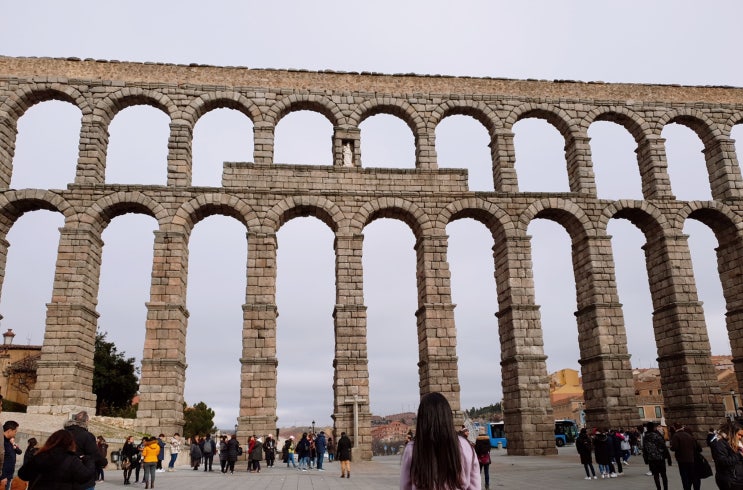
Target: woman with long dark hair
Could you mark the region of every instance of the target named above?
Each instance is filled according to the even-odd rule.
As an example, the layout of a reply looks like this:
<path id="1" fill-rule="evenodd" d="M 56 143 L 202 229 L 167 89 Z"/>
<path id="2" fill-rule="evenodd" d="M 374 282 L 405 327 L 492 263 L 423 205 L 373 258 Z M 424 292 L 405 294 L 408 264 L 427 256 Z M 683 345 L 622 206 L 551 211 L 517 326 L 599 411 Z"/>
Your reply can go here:
<path id="1" fill-rule="evenodd" d="M 738 490 L 743 489 L 743 457 L 740 452 L 740 444 L 743 433 L 743 428 L 737 421 L 725 421 L 714 435 L 709 444 L 716 469 L 715 478 L 718 488 L 729 490 Z"/>
<path id="2" fill-rule="evenodd" d="M 27 462 L 23 464 L 18 473 L 19 478 L 30 482 L 33 490 L 61 490 L 72 489 L 93 479 L 96 472 L 95 463 L 92 459 L 85 457 L 81 459 L 75 455 L 76 446 L 71 431 L 61 429 L 53 433 L 36 455 Z"/>
<path id="3" fill-rule="evenodd" d="M 481 484 L 479 465 L 474 449 L 467 440 L 457 434 L 454 424 L 450 405 L 441 393 L 433 392 L 422 396 L 419 406 L 414 440 L 407 444 L 403 453 L 400 487 L 401 490 L 480 490 Z"/>

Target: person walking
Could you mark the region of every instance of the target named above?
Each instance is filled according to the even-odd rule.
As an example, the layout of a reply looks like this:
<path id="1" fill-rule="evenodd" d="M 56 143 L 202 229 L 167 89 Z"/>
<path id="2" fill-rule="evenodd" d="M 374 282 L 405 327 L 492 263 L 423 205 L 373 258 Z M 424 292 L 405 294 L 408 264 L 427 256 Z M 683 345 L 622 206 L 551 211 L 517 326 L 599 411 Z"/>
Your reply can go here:
<path id="1" fill-rule="evenodd" d="M 101 457 L 107 461 L 108 453 L 108 445 L 104 437 L 99 435 L 97 438 L 97 447 Z M 104 481 L 105 476 L 104 473 L 104 466 L 98 468 L 96 477 L 96 481 Z"/>
<path id="2" fill-rule="evenodd" d="M 480 473 L 475 451 L 467 440 L 456 433 L 450 404 L 441 393 L 433 392 L 424 395 L 421 399 L 417 415 L 415 438 L 404 447 L 400 477 L 400 490 L 424 489 L 433 490 L 460 489 L 465 490 L 480 490 L 481 484 Z"/>
<path id="3" fill-rule="evenodd" d="M 211 437 L 211 434 L 207 434 L 204 441 L 202 450 L 203 454 L 204 462 L 204 471 L 213 471 L 213 461 L 214 455 L 216 451 L 216 445 L 214 441 Z"/>
<path id="4" fill-rule="evenodd" d="M 478 459 L 479 467 L 481 472 L 484 472 L 485 480 L 485 490 L 489 490 L 490 475 L 489 469 L 491 462 L 491 458 L 490 454 L 492 447 L 489 436 L 487 436 L 485 427 L 480 427 L 478 430 L 478 435 L 476 438 L 474 447 L 476 455 Z"/>
<path id="5" fill-rule="evenodd" d="M 318 471 L 324 471 L 323 466 L 324 459 L 325 453 L 327 449 L 327 442 L 326 437 L 324 431 L 320 431 L 315 440 L 316 460 L 316 467 Z"/>
<path id="6" fill-rule="evenodd" d="M 263 443 L 262 438 L 259 437 L 254 440 L 253 448 L 250 451 L 250 460 L 252 464 L 252 468 L 249 469 L 250 472 L 254 472 L 259 473 L 261 469 L 260 464 L 263 458 Z"/>
<path id="7" fill-rule="evenodd" d="M 226 473 L 227 469 L 228 454 L 227 435 L 220 435 L 219 450 L 220 469 L 222 473 Z"/>
<path id="8" fill-rule="evenodd" d="M 331 463 L 334 461 L 336 448 L 335 447 L 335 442 L 333 438 L 329 436 L 327 440 L 327 442 L 328 462 Z"/>
<path id="9" fill-rule="evenodd" d="M 267 467 L 272 467 L 274 466 L 276 451 L 276 442 L 272 435 L 268 434 L 266 437 L 266 440 L 263 445 L 263 449 L 265 454 L 265 459 Z"/>
<path id="10" fill-rule="evenodd" d="M 171 453 L 167 471 L 171 472 L 175 471 L 174 466 L 180 452 L 181 446 L 181 441 L 179 433 L 175 433 L 170 440 L 170 453 Z"/>
<path id="11" fill-rule="evenodd" d="M 582 428 L 580 431 L 575 443 L 576 449 L 580 457 L 581 464 L 583 464 L 586 475 L 585 480 L 597 479 L 594 468 L 592 459 L 593 449 L 593 445 L 591 439 L 588 435 L 586 428 Z"/>
<path id="12" fill-rule="evenodd" d="M 16 464 L 16 456 L 21 454 L 22 450 L 16 445 L 15 440 L 19 425 L 17 422 L 11 420 L 5 422 L 3 425 L 4 458 L 2 466 L 2 473 L 0 476 L 0 480 L 5 481 L 5 490 L 10 490 L 11 487 Z"/>
<path id="13" fill-rule="evenodd" d="M 702 452 L 701 448 L 691 433 L 686 427 L 676 424 L 674 433 L 670 442 L 670 448 L 675 454 L 682 482 L 682 486 L 684 490 L 699 490 L 701 486 L 701 480 L 696 471 L 694 463 L 696 454 Z"/>
<path id="14" fill-rule="evenodd" d="M 297 467 L 294 457 L 294 449 L 295 451 L 294 442 L 294 436 L 290 436 L 285 442 L 282 452 L 285 456 L 285 461 L 287 465 L 287 468 L 289 468 L 290 464 L 296 469 Z"/>
<path id="15" fill-rule="evenodd" d="M 352 442 L 345 432 L 342 432 L 340 438 L 337 443 L 336 450 L 336 455 L 341 467 L 341 478 L 350 478 L 350 466 L 352 450 Z"/>
<path id="16" fill-rule="evenodd" d="M 105 460 L 102 458 L 98 449 L 95 436 L 87 430 L 89 417 L 86 411 L 82 411 L 73 415 L 71 419 L 65 422 L 63 426 L 64 429 L 70 431 L 75 442 L 76 454 L 80 457 L 86 457 L 94 461 L 95 467 L 98 468 L 105 466 Z M 83 489 L 91 489 L 95 488 L 95 479 L 96 473 L 89 481 L 79 487 Z"/>
<path id="17" fill-rule="evenodd" d="M 297 444 L 296 449 L 296 453 L 299 460 L 299 469 L 302 471 L 306 471 L 309 469 L 310 453 L 310 442 L 308 438 L 308 433 L 304 432 L 300 440 Z"/>
<path id="18" fill-rule="evenodd" d="M 232 434 L 227 444 L 228 457 L 227 462 L 227 466 L 231 474 L 233 474 L 236 461 L 237 461 L 239 449 L 239 443 L 236 434 Z"/>
<path id="19" fill-rule="evenodd" d="M 145 484 L 145 489 L 150 489 L 154 488 L 155 478 L 157 470 L 158 458 L 161 451 L 161 447 L 157 437 L 149 437 L 142 452 L 144 473 L 143 479 Z"/>
<path id="20" fill-rule="evenodd" d="M 19 470 L 18 475 L 22 480 L 31 482 L 30 486 L 35 490 L 58 490 L 62 488 L 82 488 L 95 478 L 96 471 L 95 460 L 91 458 L 79 458 L 75 452 L 75 441 L 72 433 L 64 429 L 60 429 L 52 434 L 34 457 L 25 462 Z"/>
<path id="21" fill-rule="evenodd" d="M 715 464 L 715 480 L 719 489 L 732 490 L 743 490 L 743 456 L 740 451 L 740 445 L 743 438 L 743 427 L 738 422 L 728 420 L 723 423 L 716 432 L 710 428 L 711 439 L 709 436 L 707 442 L 711 452 L 712 458 Z"/>
<path id="22" fill-rule="evenodd" d="M 130 484 L 130 479 L 134 466 L 134 462 L 135 458 L 138 458 L 139 452 L 134 442 L 134 436 L 128 436 L 121 451 L 121 457 L 122 459 L 121 466 L 123 470 L 124 482 L 125 485 Z"/>
<path id="23" fill-rule="evenodd" d="M 656 429 L 655 423 L 651 422 L 647 422 L 646 427 L 646 431 L 642 439 L 642 454 L 644 462 L 648 465 L 655 482 L 656 490 L 661 490 L 661 480 L 662 478 L 663 490 L 668 490 L 668 481 L 665 464 L 667 460 L 668 466 L 672 466 L 671 457 L 663 437 Z"/>

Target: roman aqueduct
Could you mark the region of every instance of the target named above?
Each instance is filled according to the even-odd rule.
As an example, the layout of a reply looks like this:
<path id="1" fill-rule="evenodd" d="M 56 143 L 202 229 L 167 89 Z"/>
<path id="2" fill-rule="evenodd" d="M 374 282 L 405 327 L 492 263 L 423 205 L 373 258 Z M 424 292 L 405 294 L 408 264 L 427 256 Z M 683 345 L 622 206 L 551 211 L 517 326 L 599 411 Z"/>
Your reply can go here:
<path id="1" fill-rule="evenodd" d="M 638 422 L 622 309 L 617 296 L 612 249 L 605 227 L 611 218 L 626 218 L 642 230 L 653 308 L 653 321 L 667 417 L 702 429 L 714 424 L 723 414 L 702 308 L 697 295 L 683 222 L 692 217 L 711 227 L 718 241 L 718 268 L 727 307 L 726 319 L 739 387 L 743 385 L 743 266 L 741 225 L 743 185 L 730 130 L 743 121 L 743 88 L 530 81 L 426 76 L 268 70 L 56 59 L 0 57 L 0 278 L 4 277 L 10 227 L 25 213 L 43 208 L 63 214 L 52 298 L 48 305 L 45 336 L 29 411 L 46 414 L 93 408 L 92 369 L 103 230 L 115 216 L 140 212 L 157 220 L 137 423 L 144 430 L 171 432 L 181 428 L 185 367 L 187 253 L 190 233 L 197 222 L 215 213 L 231 216 L 243 223 L 249 238 L 248 280 L 243 322 L 239 435 L 273 432 L 276 420 L 276 232 L 286 221 L 299 216 L 317 216 L 335 233 L 335 292 L 334 429 L 353 434 L 366 459 L 371 455 L 369 393 L 361 250 L 364 227 L 377 218 L 392 217 L 406 222 L 416 237 L 420 392 L 442 391 L 460 413 L 455 327 L 447 255 L 446 224 L 465 216 L 482 222 L 492 232 L 505 413 L 509 431 L 509 454 L 554 454 L 553 423 L 539 312 L 535 303 L 527 225 L 535 218 L 548 218 L 562 224 L 570 235 L 576 284 L 578 336 L 588 425 L 628 426 Z M 66 101 L 78 107 L 83 117 L 75 179 L 64 190 L 10 189 L 18 120 L 31 106 L 49 100 Z M 160 109 L 171 119 L 166 186 L 105 184 L 109 123 L 120 110 L 142 104 Z M 243 112 L 254 124 L 254 162 L 225 164 L 221 187 L 191 187 L 191 147 L 194 126 L 201 116 L 216 108 L 231 108 Z M 521 193 L 517 184 L 512 126 L 521 119 L 544 118 L 564 136 L 570 193 Z M 595 121 L 612 121 L 622 126 L 634 137 L 644 200 L 598 200 L 587 129 Z M 471 192 L 465 170 L 438 169 L 434 128 L 449 115 L 469 115 L 490 131 L 494 192 Z M 274 129 L 283 116 L 298 110 L 316 111 L 333 124 L 333 166 L 278 165 L 273 162 Z M 678 201 L 671 191 L 661 130 L 672 122 L 690 127 L 703 142 L 712 201 Z M 416 169 L 364 168 L 361 163 L 359 123 L 380 112 L 401 118 L 415 135 Z"/>

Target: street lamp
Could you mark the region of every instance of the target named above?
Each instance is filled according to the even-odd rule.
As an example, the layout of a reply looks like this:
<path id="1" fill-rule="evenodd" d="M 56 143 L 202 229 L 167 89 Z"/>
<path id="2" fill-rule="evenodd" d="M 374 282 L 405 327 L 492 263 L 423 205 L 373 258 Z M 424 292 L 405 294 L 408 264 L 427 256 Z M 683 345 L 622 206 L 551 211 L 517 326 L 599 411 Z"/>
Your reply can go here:
<path id="1" fill-rule="evenodd" d="M 315 425 L 316 423 L 314 419 L 312 422 L 312 432 L 314 435 L 315 431 Z"/>

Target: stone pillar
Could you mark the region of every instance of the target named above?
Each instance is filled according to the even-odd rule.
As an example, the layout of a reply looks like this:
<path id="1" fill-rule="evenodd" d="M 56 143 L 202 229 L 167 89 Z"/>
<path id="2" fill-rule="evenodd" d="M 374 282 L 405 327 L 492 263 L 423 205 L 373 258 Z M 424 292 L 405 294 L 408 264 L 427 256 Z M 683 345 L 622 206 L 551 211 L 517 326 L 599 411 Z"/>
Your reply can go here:
<path id="1" fill-rule="evenodd" d="M 193 128 L 191 125 L 177 122 L 171 122 L 170 127 L 170 134 L 168 144 L 168 152 L 167 185 L 174 187 L 189 187 L 192 183 L 192 150 Z"/>
<path id="2" fill-rule="evenodd" d="M 341 432 L 346 432 L 352 439 L 355 454 L 362 460 L 372 460 L 371 415 L 369 404 L 369 386 L 366 309 L 363 298 L 363 267 L 362 263 L 363 235 L 344 232 L 338 232 L 334 242 L 336 266 L 336 303 L 333 314 L 335 333 L 334 384 L 334 412 L 332 416 L 334 423 L 334 436 L 337 442 Z"/>
<path id="3" fill-rule="evenodd" d="M 729 138 L 717 137 L 705 143 L 705 148 L 703 151 L 709 176 L 712 197 L 716 200 L 733 199 L 740 198 L 743 185 L 740 169 L 736 156 L 735 140 Z"/>
<path id="4" fill-rule="evenodd" d="M 593 427 L 636 427 L 639 423 L 635 399 L 635 391 L 621 305 L 617 294 L 610 236 L 585 237 L 573 242 L 573 260 L 577 293 L 577 309 L 576 313 L 582 372 L 582 381 L 585 403 L 586 425 Z"/>
<path id="5" fill-rule="evenodd" d="M 51 303 L 47 304 L 46 326 L 41 355 L 38 365 L 36 385 L 29 395 L 28 413 L 53 414 L 66 414 L 83 409 L 95 414 L 96 398 L 92 391 L 93 384 L 94 354 L 98 314 L 95 309 L 97 304 L 98 284 L 103 243 L 98 234 L 89 229 L 60 228 L 60 241 Z"/>
<path id="6" fill-rule="evenodd" d="M 636 150 L 642 185 L 642 191 L 645 199 L 674 199 L 671 188 L 670 180 L 667 169 L 667 162 L 665 148 L 665 139 L 659 136 L 653 135 L 647 135 L 644 140 L 640 142 Z"/>
<path id="7" fill-rule="evenodd" d="M 261 121 L 256 121 L 253 126 L 254 136 L 254 162 L 257 164 L 273 164 L 274 154 L 274 134 L 275 126 L 267 122 Z"/>
<path id="8" fill-rule="evenodd" d="M 424 134 L 414 134 L 416 151 L 416 169 L 427 169 L 434 170 L 438 168 L 437 155 L 435 145 L 436 138 L 435 133 L 435 129 L 427 129 Z"/>
<path id="9" fill-rule="evenodd" d="M 497 129 L 490 144 L 493 167 L 494 190 L 498 192 L 518 193 L 518 183 L 517 174 L 515 168 L 515 158 L 514 135 L 512 131 L 507 129 Z"/>
<path id="10" fill-rule="evenodd" d="M 188 314 L 186 307 L 186 289 L 188 265 L 188 236 L 185 232 L 168 231 L 155 231 L 153 266 L 150 299 L 147 305 L 146 331 L 139 390 L 140 398 L 136 426 L 142 433 L 165 433 L 182 432 L 186 360 L 186 333 Z"/>
<path id="11" fill-rule="evenodd" d="M 463 423 L 463 417 L 460 404 L 460 387 L 458 376 L 456 345 L 456 330 L 454 318 L 454 306 L 451 301 L 450 274 L 447 258 L 447 235 L 419 236 L 415 246 L 417 261 L 418 299 L 419 308 L 416 312 L 419 347 L 419 380 L 421 396 L 431 392 L 440 392 L 446 397 L 451 406 L 456 423 Z"/>
<path id="12" fill-rule="evenodd" d="M 653 321 L 667 422 L 690 426 L 695 434 L 704 435 L 707 429 L 718 423 L 724 415 L 719 385 L 710 357 L 710 347 L 701 302 L 698 300 L 686 234 L 673 236 L 650 236 L 644 247 L 654 311 Z"/>
<path id="13" fill-rule="evenodd" d="M 740 389 L 743 385 L 743 277 L 740 273 L 743 268 L 743 251 L 740 244 L 740 239 L 734 229 L 730 229 L 723 235 L 718 234 L 719 246 L 717 250 L 718 267 L 727 309 L 726 316 L 726 322 L 738 387 L 736 391 L 740 394 Z"/>
<path id="14" fill-rule="evenodd" d="M 8 251 L 10 244 L 5 238 L 5 233 L 0 239 L 0 293 L 2 293 L 3 289 L 5 273 L 6 272 L 7 258 Z M 0 314 L 0 320 L 4 317 Z"/>
<path id="15" fill-rule="evenodd" d="M 83 117 L 80 140 L 78 158 L 75 181 L 76 184 L 101 184 L 105 182 L 105 175 L 107 152 L 109 141 L 108 124 L 100 121 L 95 121 L 93 115 L 90 114 Z"/>
<path id="16" fill-rule="evenodd" d="M 17 134 L 17 128 L 16 121 L 11 119 L 5 115 L 0 115 L 0 189 L 9 189 L 12 173 L 12 166 L 14 157 L 15 145 Z"/>
<path id="17" fill-rule="evenodd" d="M 333 165 L 337 167 L 360 167 L 360 130 L 357 128 L 335 127 L 332 144 L 333 152 Z"/>
<path id="18" fill-rule="evenodd" d="M 248 254 L 246 302 L 243 308 L 244 316 L 242 346 L 241 371 L 240 408 L 238 420 L 238 438 L 245 441 L 251 434 L 266 434 L 275 432 L 277 419 L 277 374 L 276 339 L 277 307 L 275 303 L 276 285 L 276 264 L 277 242 L 275 233 L 261 233 L 249 230 L 248 235 Z"/>
<path id="19" fill-rule="evenodd" d="M 597 195 L 594 172 L 593 172 L 591 155 L 590 138 L 585 135 L 573 135 L 567 142 L 565 148 L 565 152 L 570 191 L 588 195 L 594 197 Z"/>
<path id="20" fill-rule="evenodd" d="M 505 240 L 497 242 L 493 249 L 494 253 L 499 309 L 497 314 L 501 347 L 501 356 L 504 415 L 508 436 L 508 455 L 544 455 L 557 454 L 554 439 L 554 418 L 550 402 L 549 379 L 543 347 L 539 308 L 535 303 L 530 241 L 528 236 L 518 237 L 508 236 Z"/>

